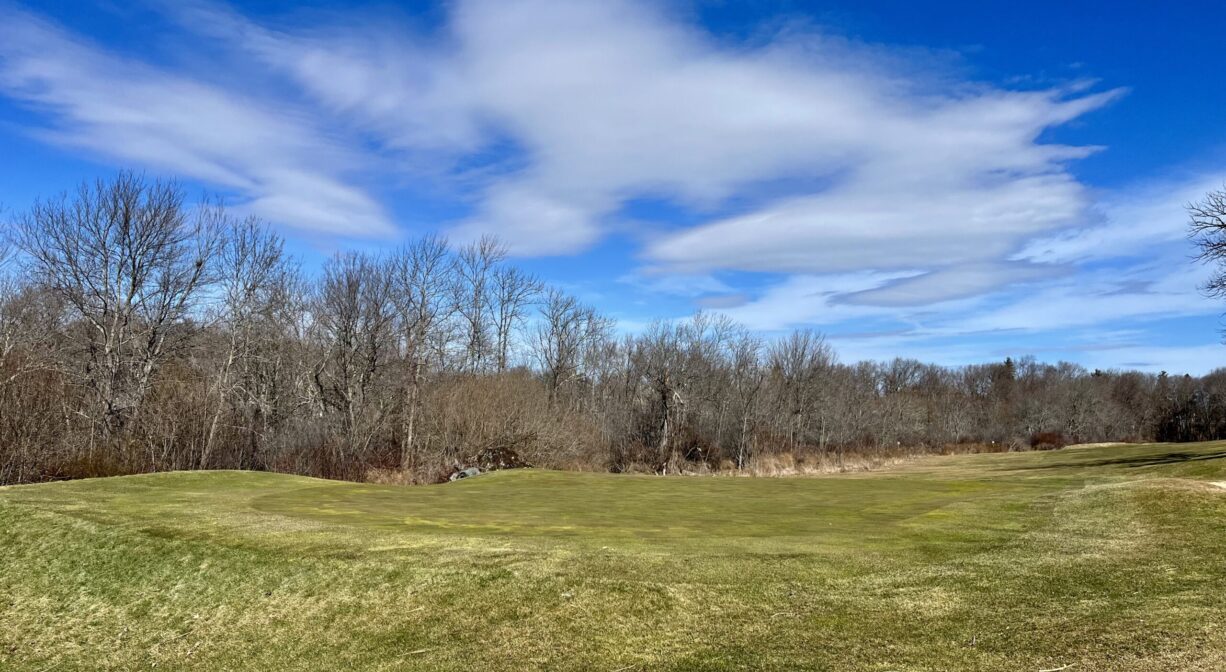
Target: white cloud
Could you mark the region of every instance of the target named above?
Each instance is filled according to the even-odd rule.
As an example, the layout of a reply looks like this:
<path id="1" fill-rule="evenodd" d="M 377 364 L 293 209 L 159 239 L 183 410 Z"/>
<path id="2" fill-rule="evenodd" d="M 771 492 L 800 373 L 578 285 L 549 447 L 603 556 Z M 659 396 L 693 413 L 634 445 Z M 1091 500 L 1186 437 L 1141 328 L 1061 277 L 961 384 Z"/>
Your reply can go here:
<path id="1" fill-rule="evenodd" d="M 1056 235 L 1032 240 L 1015 255 L 1016 259 L 1050 263 L 1062 263 L 1119 257 L 1152 255 L 1155 245 L 1186 244 L 1188 228 L 1186 205 L 1200 200 L 1210 191 L 1222 188 L 1226 181 L 1226 172 L 1179 177 L 1131 186 L 1103 196 L 1097 208 L 1100 217 L 1093 225 L 1061 232 Z"/>
<path id="2" fill-rule="evenodd" d="M 849 185 L 823 194 L 791 200 L 750 214 L 691 229 L 656 242 L 648 248 L 648 256 L 661 265 L 690 270 L 728 267 L 754 271 L 835 272 L 869 269 L 920 269 L 1000 260 L 1027 236 L 1076 221 L 1086 203 L 1082 187 L 1065 175 L 1046 175 L 1003 180 L 994 185 L 963 185 L 942 189 L 917 178 L 910 184 L 886 180 L 878 185 Z"/>
<path id="3" fill-rule="evenodd" d="M 1066 275 L 1070 269 L 1065 268 L 1022 264 L 990 263 L 973 263 L 941 269 L 893 282 L 880 287 L 846 296 L 844 300 L 849 303 L 882 306 L 923 306 L 952 299 L 978 296 L 991 289 L 1007 284 L 1026 283 Z"/>
<path id="4" fill-rule="evenodd" d="M 450 237 L 458 241 L 475 240 L 485 234 L 494 233 L 507 242 L 512 251 L 521 254 L 544 255 L 569 253 L 589 247 L 601 235 L 598 226 L 592 219 L 593 206 L 590 202 L 572 202 L 563 197 L 557 197 L 541 189 L 528 188 L 513 182 L 493 186 L 487 192 L 481 207 L 481 216 L 451 228 Z"/>
<path id="5" fill-rule="evenodd" d="M 1116 322 L 1126 322 L 1164 317 L 1213 314 L 1218 308 L 1198 293 L 1197 287 L 1205 280 L 1207 268 L 1190 264 L 1184 259 L 1172 264 L 1170 259 L 1160 259 L 1155 262 L 1137 266 L 1086 271 L 1030 292 L 1020 293 L 1003 306 L 950 320 L 947 330 L 957 333 L 1008 330 L 1031 331 L 1050 331 Z"/>
<path id="6" fill-rule="evenodd" d="M 657 276 L 633 273 L 624 275 L 618 281 L 649 292 L 668 295 L 694 298 L 714 294 L 729 294 L 735 291 L 733 287 L 712 275 L 706 274 L 689 275 L 681 274 L 669 274 Z"/>
<path id="7" fill-rule="evenodd" d="M 897 247 L 936 259 L 953 249 L 965 257 L 977 243 L 997 245 L 1003 255 L 1024 235 L 1075 222 L 1085 204 L 1082 189 L 1061 170 L 1059 161 L 1083 155 L 1086 150 L 1037 144 L 1034 139 L 1044 130 L 1108 102 L 1117 92 L 1078 97 L 1069 91 L 1009 92 L 957 84 L 955 93 L 928 89 L 922 80 L 904 82 L 872 51 L 812 35 L 788 34 L 759 49 L 726 47 L 639 4 L 622 2 L 469 2 L 459 5 L 454 26 L 463 72 L 475 90 L 480 111 L 523 144 L 532 162 L 511 180 L 516 189 L 589 205 L 586 215 L 593 228 L 619 198 L 658 193 L 702 209 L 749 191 L 753 182 L 800 175 L 833 179 L 835 186 L 812 196 L 659 240 L 647 249 L 650 260 L 690 270 L 832 271 L 874 268 Z M 485 210 L 473 224 L 499 231 L 508 224 L 496 210 Z"/>
<path id="8" fill-rule="evenodd" d="M 350 181 L 373 163 L 440 179 L 472 213 L 447 225 L 457 240 L 496 232 L 520 254 L 568 254 L 589 248 L 624 223 L 618 211 L 636 199 L 658 200 L 687 211 L 688 229 L 675 222 L 645 239 L 640 267 L 625 276 L 641 290 L 691 298 L 766 332 L 802 325 L 892 324 L 898 333 L 885 340 L 844 339 L 865 352 L 915 351 L 948 361 L 983 353 L 973 334 L 1030 334 L 1211 313 L 1218 308 L 1195 293 L 1199 271 L 1187 263 L 1183 205 L 1226 180 L 1213 170 L 1104 194 L 1082 184 L 1071 172 L 1072 163 L 1098 149 L 1051 144 L 1045 134 L 1119 98 L 1121 90 L 1094 93 L 1084 82 L 1042 90 L 1021 90 L 963 80 L 926 54 L 872 47 L 792 26 L 749 44 L 718 40 L 656 5 L 630 0 L 456 0 L 442 26 L 429 34 L 370 15 L 304 24 L 261 25 L 211 0 L 166 4 L 167 12 L 198 37 L 293 84 L 295 93 L 273 87 L 245 93 L 112 55 L 18 11 L 0 12 L 0 90 L 50 113 L 49 139 L 120 160 L 169 170 L 238 190 L 260 214 L 314 231 L 387 235 L 392 229 L 378 202 Z M 760 292 L 728 280 L 727 270 L 786 275 Z"/>
<path id="9" fill-rule="evenodd" d="M 890 283 L 915 276 L 906 272 L 892 274 L 867 272 L 836 275 L 794 275 L 768 288 L 753 300 L 719 311 L 750 328 L 762 331 L 779 331 L 803 325 L 831 325 L 855 319 L 880 317 L 888 313 L 879 307 L 857 305 L 847 302 L 844 298 L 863 292 L 880 289 Z"/>
<path id="10" fill-rule="evenodd" d="M 48 113 L 49 125 L 37 132 L 51 142 L 83 149 L 120 162 L 169 171 L 236 190 L 248 200 L 238 206 L 275 222 L 307 230 L 348 235 L 389 235 L 393 230 L 380 207 L 368 194 L 344 181 L 338 173 L 359 163 L 357 156 L 333 142 L 286 106 L 279 107 L 117 56 L 71 36 L 51 24 L 20 11 L 0 9 L 0 91 Z"/>
<path id="11" fill-rule="evenodd" d="M 988 292 L 971 290 L 995 284 L 994 279 L 982 280 L 979 274 L 993 275 L 992 269 L 958 269 L 947 273 L 968 276 L 937 279 L 943 287 L 935 293 L 945 297 L 961 285 L 968 290 L 935 302 L 926 283 L 932 276 L 909 273 L 857 273 L 834 275 L 793 275 L 772 286 L 749 302 L 721 311 L 757 330 L 772 331 L 807 325 L 830 327 L 860 320 L 885 320 L 904 325 L 908 338 L 957 338 L 999 332 L 1016 332 L 1020 334 L 1054 333 L 1111 323 L 1136 324 L 1163 318 L 1213 315 L 1220 308 L 1195 291 L 1210 269 L 1166 258 L 1137 265 L 1059 274 L 1052 277 L 1031 274 L 1028 285 Z M 1030 270 L 1007 272 L 1012 276 L 1030 274 Z M 1035 267 L 1036 273 L 1046 273 L 1047 269 Z"/>
<path id="12" fill-rule="evenodd" d="M 497 175 L 478 197 L 475 214 L 455 230 L 463 237 L 494 231 L 522 254 L 557 254 L 586 249 L 607 231 L 606 220 L 628 197 L 661 196 L 698 209 L 716 208 L 730 198 L 751 195 L 756 182 L 800 177 L 832 186 L 748 214 L 658 239 L 646 251 L 651 261 L 688 270 L 737 269 L 806 272 L 945 266 L 1012 254 L 1024 237 L 1078 222 L 1088 201 L 1083 189 L 1061 166 L 1091 150 L 1036 142 L 1042 132 L 1108 103 L 1119 91 L 1085 95 L 1077 86 L 1045 91 L 1010 91 L 950 79 L 883 50 L 800 30 L 783 31 L 760 47 L 728 46 L 644 3 L 627 1 L 467 0 L 455 4 L 445 33 L 427 38 L 379 25 L 353 23 L 322 30 L 270 31 L 206 2 L 179 11 L 185 25 L 240 46 L 288 74 L 321 103 L 377 134 L 392 148 L 466 156 L 505 138 L 524 154 L 518 170 Z"/>
<path id="13" fill-rule="evenodd" d="M 388 147 L 417 152 L 476 150 L 484 141 L 484 133 L 472 112 L 471 90 L 445 39 L 432 40 L 401 25 L 350 13 L 336 16 L 333 23 L 292 32 L 269 29 L 248 20 L 225 5 L 207 0 L 181 0 L 167 6 L 169 13 L 188 29 L 238 47 L 258 57 L 262 63 L 288 75 L 329 112 L 354 119 L 359 125 L 380 137 Z"/>
<path id="14" fill-rule="evenodd" d="M 1143 368 L 1201 371 L 1226 357 L 1220 345 L 1184 349 L 1146 344 L 1155 334 L 1138 335 L 1136 329 L 1174 319 L 1199 317 L 1198 324 L 1221 311 L 1220 305 L 1201 296 L 1196 289 L 1213 269 L 1190 263 L 1185 245 L 1150 246 L 1148 256 L 1128 260 L 1141 250 L 1127 246 L 1120 248 L 1127 256 L 1091 267 L 1023 265 L 1019 268 L 968 265 L 930 273 L 900 272 L 866 272 L 829 275 L 795 274 L 771 286 L 752 299 L 722 311 L 758 330 L 775 331 L 807 325 L 831 330 L 840 351 L 852 359 L 909 356 L 955 364 L 983 360 L 998 341 L 1009 345 L 1009 354 L 1053 351 L 1082 353 L 1075 358 L 1094 366 L 1137 366 Z M 1166 212 L 1167 192 L 1154 192 L 1155 204 L 1133 200 L 1136 212 Z M 1197 366 L 1188 365 L 1187 353 L 1213 354 L 1212 358 Z M 1078 339 L 1095 342 L 1110 354 L 1092 354 Z M 1217 336 L 1211 327 L 1199 327 L 1206 341 Z M 1130 329 L 1124 341 L 1110 336 L 1113 330 Z M 863 330 L 866 324 L 877 334 L 847 335 L 849 331 Z M 1008 276 L 1014 284 L 1003 286 L 996 274 Z M 1173 188 L 1172 193 L 1187 193 L 1187 188 Z M 1169 210 L 1180 211 L 1180 206 L 1171 204 Z M 1148 348 L 1150 360 L 1140 356 Z M 1164 352 L 1174 359 L 1161 359 Z"/>

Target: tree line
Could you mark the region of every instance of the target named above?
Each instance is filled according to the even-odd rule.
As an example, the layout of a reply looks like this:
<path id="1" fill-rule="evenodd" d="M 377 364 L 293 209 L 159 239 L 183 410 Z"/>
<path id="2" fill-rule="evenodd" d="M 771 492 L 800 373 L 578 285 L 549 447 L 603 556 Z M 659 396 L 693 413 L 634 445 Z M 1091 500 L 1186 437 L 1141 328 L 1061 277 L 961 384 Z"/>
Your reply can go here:
<path id="1" fill-rule="evenodd" d="M 552 468 L 654 472 L 759 470 L 765 465 L 842 467 L 914 453 L 1055 447 L 1072 442 L 1226 438 L 1226 369 L 1200 378 L 1124 371 L 1089 371 L 1075 364 L 1044 364 L 1028 358 L 967 367 L 944 367 L 913 361 L 842 363 L 820 333 L 804 330 L 768 341 L 719 314 L 700 313 L 686 320 L 657 322 L 639 334 L 620 334 L 613 319 L 508 262 L 506 249 L 491 237 L 457 246 L 430 235 L 383 254 L 338 252 L 313 276 L 303 271 L 277 234 L 255 218 L 234 218 L 218 203 L 189 204 L 180 185 L 126 173 L 35 204 L 13 218 L 0 261 L 0 483 L 177 469 L 260 469 L 356 480 L 435 481 L 457 465 L 523 463 Z"/>

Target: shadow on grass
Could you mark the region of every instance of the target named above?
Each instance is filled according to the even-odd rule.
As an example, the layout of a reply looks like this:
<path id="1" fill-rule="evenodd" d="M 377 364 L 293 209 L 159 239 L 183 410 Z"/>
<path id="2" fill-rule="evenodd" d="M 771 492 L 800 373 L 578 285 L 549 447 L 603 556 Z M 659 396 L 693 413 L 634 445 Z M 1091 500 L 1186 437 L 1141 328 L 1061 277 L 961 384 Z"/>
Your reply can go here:
<path id="1" fill-rule="evenodd" d="M 1226 458 L 1226 449 L 1211 453 L 1173 452 L 1155 455 L 1144 455 L 1085 461 L 1074 461 L 1051 464 L 1027 466 L 1016 468 L 1022 470 L 1046 470 L 1095 467 L 1113 467 L 1136 468 L 1187 463 L 1222 459 Z"/>

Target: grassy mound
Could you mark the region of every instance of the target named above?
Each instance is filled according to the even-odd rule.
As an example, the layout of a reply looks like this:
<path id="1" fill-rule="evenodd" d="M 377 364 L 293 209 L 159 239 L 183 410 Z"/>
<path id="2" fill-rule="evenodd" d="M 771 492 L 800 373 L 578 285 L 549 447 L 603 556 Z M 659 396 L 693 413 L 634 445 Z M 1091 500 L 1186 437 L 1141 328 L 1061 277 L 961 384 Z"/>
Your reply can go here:
<path id="1" fill-rule="evenodd" d="M 1057 452 L 932 458 L 889 472 L 817 478 L 774 479 L 625 476 L 534 471 L 500 472 L 452 484 L 415 488 L 365 485 L 247 472 L 171 473 L 0 489 L 0 668 L 40 670 L 168 669 L 719 670 L 749 669 L 902 670 L 1148 670 L 1226 669 L 1226 491 L 1210 483 L 1226 479 L 1226 444 L 1079 447 Z"/>

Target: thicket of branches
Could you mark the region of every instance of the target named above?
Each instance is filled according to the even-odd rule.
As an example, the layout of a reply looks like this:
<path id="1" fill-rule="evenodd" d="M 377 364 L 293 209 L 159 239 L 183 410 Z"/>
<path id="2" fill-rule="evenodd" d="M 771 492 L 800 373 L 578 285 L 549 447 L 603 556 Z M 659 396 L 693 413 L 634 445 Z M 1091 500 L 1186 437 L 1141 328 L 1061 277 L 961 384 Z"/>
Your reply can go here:
<path id="1" fill-rule="evenodd" d="M 1029 359 L 950 369 L 910 360 L 841 364 L 820 334 L 803 330 L 769 343 L 717 314 L 656 324 L 637 336 L 618 336 L 614 322 L 558 288 L 549 287 L 507 262 L 504 248 L 491 238 L 456 247 L 429 236 L 387 254 L 338 253 L 310 280 L 286 253 L 281 239 L 256 220 L 234 220 L 219 205 L 188 205 L 179 186 L 126 174 L 35 205 L 14 220 L 0 262 L 0 483 L 173 469 L 237 468 L 273 470 L 339 478 L 431 481 L 486 454 L 512 451 L 538 467 L 655 472 L 750 469 L 768 462 L 833 465 L 906 453 L 1046 447 L 1067 441 L 1190 440 L 1226 437 L 1226 370 L 1201 378 L 1085 370 L 1073 364 L 1045 365 Z"/>

